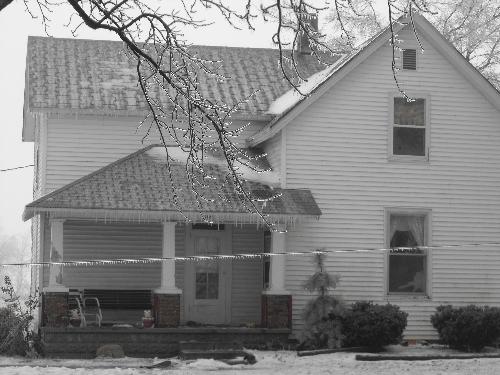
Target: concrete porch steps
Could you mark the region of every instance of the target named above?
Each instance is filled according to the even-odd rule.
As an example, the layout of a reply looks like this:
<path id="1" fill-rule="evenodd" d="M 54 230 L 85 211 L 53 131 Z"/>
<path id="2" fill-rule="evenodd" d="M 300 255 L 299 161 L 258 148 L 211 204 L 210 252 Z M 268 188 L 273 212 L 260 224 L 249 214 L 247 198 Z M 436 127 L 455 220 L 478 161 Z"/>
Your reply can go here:
<path id="1" fill-rule="evenodd" d="M 223 341 L 201 341 L 192 340 L 188 341 L 183 341 L 179 342 L 180 351 L 178 357 L 184 360 L 207 359 L 223 360 L 223 361 L 239 359 L 243 363 L 252 364 L 256 362 L 255 356 L 252 354 L 243 350 L 243 346 L 239 342 Z"/>
<path id="2" fill-rule="evenodd" d="M 206 351 L 211 350 L 243 350 L 243 346 L 241 343 L 233 341 L 216 341 L 187 340 L 179 342 L 179 347 L 180 351 L 193 350 L 204 350 Z"/>

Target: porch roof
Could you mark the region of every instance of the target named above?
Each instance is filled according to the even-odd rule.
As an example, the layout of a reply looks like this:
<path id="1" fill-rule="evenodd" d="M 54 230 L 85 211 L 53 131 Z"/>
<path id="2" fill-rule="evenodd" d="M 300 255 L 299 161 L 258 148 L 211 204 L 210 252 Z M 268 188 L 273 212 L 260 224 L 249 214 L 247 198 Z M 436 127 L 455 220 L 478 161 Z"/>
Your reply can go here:
<path id="1" fill-rule="evenodd" d="M 170 161 L 170 172 L 167 165 L 164 147 L 159 145 L 153 145 L 142 149 L 56 190 L 27 205 L 22 218 L 27 221 L 37 213 L 49 212 L 60 217 L 88 217 L 116 219 L 135 218 L 143 220 L 150 219 L 157 220 L 198 221 L 206 219 L 221 222 L 225 221 L 238 222 L 263 222 L 259 215 L 249 212 L 243 201 L 239 198 L 232 182 L 226 180 L 227 170 L 223 157 L 214 152 L 205 157 L 205 169 L 215 179 L 207 181 L 207 187 L 199 189 L 203 197 L 198 199 L 187 176 L 185 163 L 182 159 L 183 152 L 179 149 L 169 147 L 169 155 L 175 159 Z M 260 170 L 269 170 L 258 174 L 243 166 L 240 170 L 243 174 L 245 191 L 249 192 L 257 207 L 273 222 L 288 223 L 302 217 L 319 217 L 321 212 L 310 191 L 305 189 L 280 189 L 277 174 L 269 169 L 269 162 L 263 157 L 246 161 Z M 258 150 L 246 150 L 251 156 L 256 154 Z"/>

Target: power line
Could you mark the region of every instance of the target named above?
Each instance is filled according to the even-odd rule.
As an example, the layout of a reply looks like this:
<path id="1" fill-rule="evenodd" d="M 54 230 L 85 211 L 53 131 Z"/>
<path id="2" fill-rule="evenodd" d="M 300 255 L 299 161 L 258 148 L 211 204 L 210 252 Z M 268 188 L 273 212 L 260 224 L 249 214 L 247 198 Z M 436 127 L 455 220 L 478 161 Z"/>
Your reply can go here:
<path id="1" fill-rule="evenodd" d="M 0 172 L 4 172 L 20 169 L 29 167 L 33 167 L 34 165 L 35 164 L 30 164 L 28 165 L 15 167 L 4 169 L 0 169 Z"/>
<path id="2" fill-rule="evenodd" d="M 483 243 L 468 243 L 444 245 L 411 247 L 384 248 L 349 249 L 343 250 L 335 250 L 319 249 L 308 251 L 286 252 L 270 253 L 264 252 L 246 253 L 227 255 L 168 257 L 121 258 L 113 259 L 92 259 L 73 261 L 47 262 L 31 262 L 9 263 L 0 264 L 0 267 L 7 267 L 11 266 L 18 267 L 28 266 L 33 267 L 40 267 L 53 265 L 68 266 L 88 266 L 118 264 L 134 264 L 159 263 L 170 260 L 177 262 L 202 261 L 213 261 L 236 260 L 271 257 L 282 256 L 305 256 L 318 254 L 349 253 L 371 253 L 392 251 L 396 254 L 406 253 L 410 254 L 420 250 L 448 249 L 462 247 L 472 247 L 493 245 L 500 246 L 500 242 L 485 242 Z"/>

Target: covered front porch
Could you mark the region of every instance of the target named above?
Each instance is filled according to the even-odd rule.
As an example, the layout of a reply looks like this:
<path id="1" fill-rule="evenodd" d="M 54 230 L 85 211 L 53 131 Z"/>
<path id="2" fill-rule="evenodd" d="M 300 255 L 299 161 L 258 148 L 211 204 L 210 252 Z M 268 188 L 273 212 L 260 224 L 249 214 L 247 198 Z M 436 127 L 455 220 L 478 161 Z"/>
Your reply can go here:
<path id="1" fill-rule="evenodd" d="M 24 214 L 25 221 L 36 216 L 40 228 L 38 261 L 45 265 L 39 274 L 38 283 L 42 292 L 40 323 L 46 338 L 49 332 L 76 333 L 80 328 L 68 328 L 68 311 L 76 294 L 94 294 L 102 299 L 102 323 L 100 329 L 111 329 L 119 323 L 146 332 L 170 328 L 187 330 L 175 332 L 182 334 L 207 327 L 267 330 L 279 329 L 288 332 L 291 328 L 292 298 L 285 285 L 285 257 L 262 254 L 286 253 L 286 231 L 301 220 L 320 217 L 321 213 L 310 191 L 305 189 L 281 189 L 278 176 L 259 150 L 245 150 L 249 158 L 241 167 L 247 198 L 242 198 L 227 177 L 226 161 L 220 152 L 214 151 L 205 159 L 205 168 L 210 177 L 201 190 L 194 192 L 192 183 L 186 174 L 186 164 L 181 160 L 167 159 L 174 155 L 185 155 L 180 149 L 168 147 L 170 157 L 163 146 L 148 146 L 50 193 L 27 205 Z M 152 310 L 154 329 L 141 328 L 144 310 Z M 83 330 L 77 341 L 87 337 Z M 254 208 L 253 212 L 248 206 L 250 201 Z"/>
<path id="2" fill-rule="evenodd" d="M 278 231 L 270 232 L 254 224 L 191 224 L 171 222 L 156 222 L 138 223 L 121 221 L 105 222 L 100 220 L 54 219 L 46 218 L 45 249 L 44 260 L 59 262 L 44 268 L 40 281 L 43 292 L 41 326 L 63 327 L 68 325 L 68 310 L 75 307 L 74 298 L 80 295 L 99 298 L 101 307 L 103 328 L 125 323 L 140 328 L 144 310 L 152 309 L 156 328 L 185 326 L 226 326 L 256 328 L 291 328 L 291 297 L 285 290 L 284 257 L 230 257 L 238 254 L 283 253 L 286 234 Z M 215 260 L 212 256 L 224 256 Z"/>

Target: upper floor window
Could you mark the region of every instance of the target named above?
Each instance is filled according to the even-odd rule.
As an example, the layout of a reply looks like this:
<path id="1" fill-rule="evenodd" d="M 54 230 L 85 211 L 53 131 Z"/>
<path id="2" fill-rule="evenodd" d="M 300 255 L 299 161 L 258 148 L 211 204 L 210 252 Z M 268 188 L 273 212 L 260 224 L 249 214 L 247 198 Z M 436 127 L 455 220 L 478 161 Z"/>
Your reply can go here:
<path id="1" fill-rule="evenodd" d="M 404 156 L 423 157 L 427 156 L 428 145 L 427 100 L 423 98 L 419 98 L 409 101 L 403 97 L 393 97 L 393 104 L 392 129 L 391 133 L 392 139 L 392 156 Z"/>
<path id="2" fill-rule="evenodd" d="M 426 292 L 427 268 L 427 253 L 425 249 L 419 248 L 427 245 L 427 214 L 407 214 L 391 213 L 389 216 L 389 236 L 388 240 L 391 250 L 389 254 L 388 281 L 388 293 L 422 294 Z"/>

